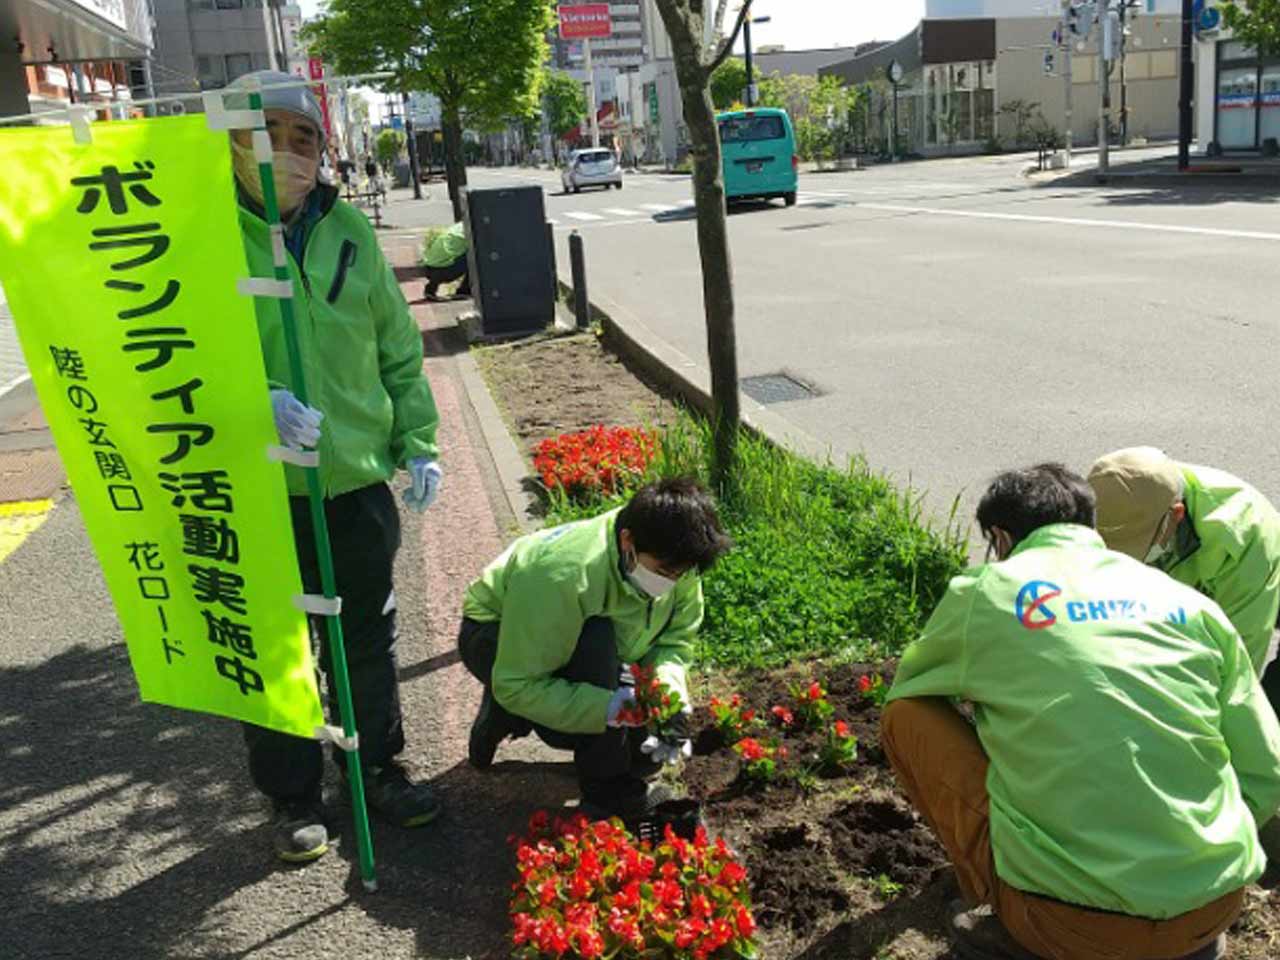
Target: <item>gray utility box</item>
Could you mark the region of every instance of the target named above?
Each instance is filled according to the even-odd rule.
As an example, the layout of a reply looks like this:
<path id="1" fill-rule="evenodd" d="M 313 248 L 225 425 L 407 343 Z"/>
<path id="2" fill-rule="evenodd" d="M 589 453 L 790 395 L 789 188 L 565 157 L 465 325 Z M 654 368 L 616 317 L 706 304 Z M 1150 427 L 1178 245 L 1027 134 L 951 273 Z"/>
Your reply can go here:
<path id="1" fill-rule="evenodd" d="M 541 331 L 554 321 L 557 286 L 550 228 L 546 221 L 543 190 L 535 186 L 467 190 L 463 193 L 463 216 L 469 242 L 469 268 L 472 290 L 485 336 L 511 336 Z"/>

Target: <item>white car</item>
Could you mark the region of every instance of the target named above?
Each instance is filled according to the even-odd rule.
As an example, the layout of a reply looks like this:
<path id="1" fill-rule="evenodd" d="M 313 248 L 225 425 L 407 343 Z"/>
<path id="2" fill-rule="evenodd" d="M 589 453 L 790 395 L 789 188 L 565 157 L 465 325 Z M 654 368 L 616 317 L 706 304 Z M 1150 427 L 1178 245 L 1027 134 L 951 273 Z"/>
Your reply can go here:
<path id="1" fill-rule="evenodd" d="M 568 161 L 561 174 L 564 193 L 579 193 L 584 187 L 599 186 L 607 189 L 611 186 L 621 190 L 623 185 L 621 168 L 613 151 L 601 148 L 574 151 L 570 155 Z"/>

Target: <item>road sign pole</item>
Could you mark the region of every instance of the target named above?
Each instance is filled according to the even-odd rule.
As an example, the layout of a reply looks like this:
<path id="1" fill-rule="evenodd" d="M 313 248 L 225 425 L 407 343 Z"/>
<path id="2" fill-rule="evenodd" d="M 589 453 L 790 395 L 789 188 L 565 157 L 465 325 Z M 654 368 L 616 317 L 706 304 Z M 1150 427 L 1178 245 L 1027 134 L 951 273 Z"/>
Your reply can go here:
<path id="1" fill-rule="evenodd" d="M 1100 32 L 1099 37 L 1099 78 L 1100 90 L 1098 163 L 1097 176 L 1098 181 L 1105 181 L 1109 173 L 1109 141 L 1110 133 L 1112 46 L 1114 38 L 1113 23 L 1110 14 L 1110 0 L 1104 0 L 1099 5 Z"/>
<path id="2" fill-rule="evenodd" d="M 1192 50 L 1194 0 L 1184 0 L 1182 5 L 1179 116 L 1178 170 L 1185 171 L 1190 167 L 1190 145 L 1192 126 L 1192 108 L 1194 93 L 1194 64 Z M 1202 147 L 1205 139 L 1212 136 L 1202 131 L 1201 135 Z"/>
<path id="3" fill-rule="evenodd" d="M 588 36 L 584 41 L 585 64 L 588 80 L 588 100 L 592 146 L 597 149 L 600 145 L 600 136 L 598 118 L 594 70 L 592 57 L 591 40 Z"/>

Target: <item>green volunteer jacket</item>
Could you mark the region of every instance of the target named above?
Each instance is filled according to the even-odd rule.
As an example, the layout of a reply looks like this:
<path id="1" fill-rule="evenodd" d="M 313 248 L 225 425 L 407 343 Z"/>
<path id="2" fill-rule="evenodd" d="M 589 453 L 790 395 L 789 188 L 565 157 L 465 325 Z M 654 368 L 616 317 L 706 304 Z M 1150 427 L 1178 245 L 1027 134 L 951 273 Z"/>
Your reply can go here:
<path id="1" fill-rule="evenodd" d="M 424 372 L 421 336 L 366 216 L 338 198 L 333 188 L 323 189 L 323 209 L 306 235 L 300 263 L 291 253 L 287 257 L 294 290 L 294 308 L 309 404 L 325 414 L 320 443 L 320 478 L 326 498 L 392 479 L 397 468 L 415 457 L 438 458 L 435 435 L 439 416 Z M 277 303 L 257 298 L 255 305 L 267 376 L 273 387 L 295 389 Z M 240 222 L 251 274 L 273 276 L 272 242 L 265 221 L 240 205 Z M 304 471 L 286 466 L 290 494 L 306 495 Z"/>
<path id="2" fill-rule="evenodd" d="M 1167 919 L 1197 908 L 1257 879 L 1266 866 L 1256 829 L 1280 809 L 1280 725 L 1260 689 L 1243 644 L 1217 604 L 1150 567 L 1106 548 L 1097 532 L 1079 525 L 1052 525 L 1026 538 L 1006 561 L 973 568 L 954 580 L 921 635 L 903 654 L 890 698 L 952 696 L 975 704 L 977 731 L 989 758 L 990 832 L 997 874 L 1017 889 L 1077 905 L 1151 919 Z"/>
<path id="3" fill-rule="evenodd" d="M 494 697 L 506 710 L 558 731 L 590 734 L 604 732 L 611 692 L 589 684 L 575 683 L 551 676 L 570 661 L 586 619 L 603 616 L 613 622 L 620 661 L 654 667 L 661 679 L 678 691 L 688 705 L 686 670 L 704 610 L 701 577 L 692 570 L 662 599 L 650 599 L 635 589 L 623 575 L 616 533 L 617 509 L 598 517 L 545 530 L 518 539 L 469 586 L 464 599 L 464 616 L 479 622 L 500 622 L 497 656 L 491 679 Z"/>
<path id="4" fill-rule="evenodd" d="M 425 265 L 431 267 L 443 267 L 451 265 L 468 250 L 468 245 L 463 224 L 457 223 L 447 230 L 437 235 L 429 246 L 424 257 Z"/>
<path id="5" fill-rule="evenodd" d="M 1252 486 L 1227 473 L 1206 467 L 1180 464 L 1186 485 L 1184 501 L 1187 509 L 1187 521 L 1179 528 L 1173 553 L 1156 565 L 1175 579 L 1204 593 L 1221 607 L 1243 639 L 1256 672 L 1261 676 L 1280 609 L 1280 515 L 1266 498 Z"/>

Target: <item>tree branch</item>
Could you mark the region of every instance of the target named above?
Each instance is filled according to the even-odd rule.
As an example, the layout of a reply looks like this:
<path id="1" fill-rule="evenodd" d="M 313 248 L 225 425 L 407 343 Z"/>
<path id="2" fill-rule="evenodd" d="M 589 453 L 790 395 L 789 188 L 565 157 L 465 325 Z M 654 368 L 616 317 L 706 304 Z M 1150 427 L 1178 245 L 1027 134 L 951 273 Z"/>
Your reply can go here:
<path id="1" fill-rule="evenodd" d="M 718 53 L 707 66 L 708 74 L 715 71 L 730 55 L 737 40 L 750 13 L 752 0 L 744 0 L 743 6 L 737 16 L 735 25 L 731 34 L 723 43 Z"/>

